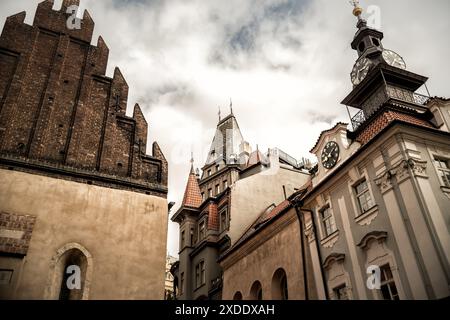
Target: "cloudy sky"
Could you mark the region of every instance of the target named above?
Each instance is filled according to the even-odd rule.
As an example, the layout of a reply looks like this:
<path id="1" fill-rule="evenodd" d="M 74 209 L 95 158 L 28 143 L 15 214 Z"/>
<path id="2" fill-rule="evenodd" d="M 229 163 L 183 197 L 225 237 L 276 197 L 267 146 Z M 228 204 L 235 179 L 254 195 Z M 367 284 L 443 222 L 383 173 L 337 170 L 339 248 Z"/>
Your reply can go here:
<path id="1" fill-rule="evenodd" d="M 149 123 L 149 141 L 157 140 L 169 161 L 169 201 L 180 203 L 187 179 L 191 149 L 197 166 L 203 166 L 218 118 L 218 105 L 224 115 L 228 114 L 230 97 L 233 102 L 233 109 L 245 139 L 261 148 L 278 147 L 297 158 L 312 157 L 308 153 L 321 131 L 330 127 L 337 121 L 348 121 L 347 110 L 339 103 L 351 89 L 349 74 L 357 54 L 349 46 L 356 29 L 356 18 L 351 15 L 351 7 L 348 0 L 116 0 L 82 0 L 82 8 L 88 9 L 96 24 L 93 45 L 100 33 L 110 48 L 109 77 L 117 64 L 130 85 L 129 108 L 136 102 L 140 104 Z M 394 50 L 404 57 L 409 70 L 430 77 L 428 87 L 432 95 L 450 97 L 450 91 L 450 18 L 450 0 L 379 0 L 360 0 L 363 7 L 376 6 L 380 9 L 378 22 L 385 35 L 384 47 Z M 0 0 L 0 28 L 7 16 L 27 10 L 26 22 L 32 24 L 37 0 Z M 178 255 L 178 227 L 169 221 L 169 253 Z M 61 1 L 54 0 L 56 7 Z"/>

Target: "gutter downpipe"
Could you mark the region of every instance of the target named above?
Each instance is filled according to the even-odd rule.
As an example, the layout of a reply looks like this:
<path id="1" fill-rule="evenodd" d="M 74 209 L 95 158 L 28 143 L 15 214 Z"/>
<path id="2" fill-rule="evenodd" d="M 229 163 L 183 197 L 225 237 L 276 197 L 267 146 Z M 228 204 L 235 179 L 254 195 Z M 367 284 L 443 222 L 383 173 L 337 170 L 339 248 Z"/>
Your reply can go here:
<path id="1" fill-rule="evenodd" d="M 307 212 L 311 214 L 311 218 L 313 231 L 316 245 L 318 255 L 321 274 L 323 284 L 325 292 L 325 296 L 326 300 L 330 300 L 327 282 L 326 283 L 325 272 L 323 266 L 322 253 L 321 255 L 320 245 L 317 234 L 317 230 L 313 211 L 309 209 L 300 209 L 300 211 L 302 211 Z"/>
<path id="2" fill-rule="evenodd" d="M 309 300 L 309 290 L 307 272 L 306 258 L 304 240 L 304 222 L 302 218 L 302 215 L 298 206 L 297 201 L 296 203 L 295 201 L 294 206 L 299 223 L 300 229 L 300 235 L 301 251 L 303 274 L 304 285 L 305 295 L 305 300 Z"/>

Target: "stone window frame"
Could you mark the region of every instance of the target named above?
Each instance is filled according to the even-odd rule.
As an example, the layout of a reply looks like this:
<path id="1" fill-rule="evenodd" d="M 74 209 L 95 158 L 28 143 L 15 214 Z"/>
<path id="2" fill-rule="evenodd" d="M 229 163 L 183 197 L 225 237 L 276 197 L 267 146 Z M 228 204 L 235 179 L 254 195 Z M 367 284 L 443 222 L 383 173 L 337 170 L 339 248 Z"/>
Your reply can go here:
<path id="1" fill-rule="evenodd" d="M 184 294 L 185 278 L 185 274 L 186 273 L 182 272 L 180 274 L 180 282 L 179 291 L 179 295 L 183 295 Z"/>
<path id="2" fill-rule="evenodd" d="M 230 225 L 229 220 L 228 205 L 227 207 L 226 205 L 219 209 L 219 215 L 218 213 L 219 219 L 219 233 L 222 233 L 228 230 Z M 225 227 L 222 226 L 222 215 L 225 214 Z"/>
<path id="3" fill-rule="evenodd" d="M 323 267 L 326 272 L 326 278 L 328 291 L 330 299 L 335 300 L 335 289 L 341 287 L 345 286 L 348 300 L 353 300 L 353 288 L 352 288 L 350 275 L 345 267 L 345 254 L 341 253 L 332 253 L 324 259 Z M 335 277 L 331 278 L 332 269 L 335 269 L 334 276 Z"/>
<path id="4" fill-rule="evenodd" d="M 206 216 L 202 218 L 201 218 L 198 223 L 198 233 L 197 231 L 198 238 L 198 242 L 200 242 L 206 238 L 207 224 Z M 202 238 L 200 234 L 201 232 L 201 227 L 202 223 L 204 225 L 203 232 L 203 236 Z"/>
<path id="5" fill-rule="evenodd" d="M 450 180 L 446 182 L 442 179 L 440 171 L 448 172 L 450 175 L 450 156 L 444 154 L 440 152 L 436 152 L 430 151 L 432 163 L 433 166 L 439 181 L 441 189 L 446 192 L 450 192 Z M 449 169 L 441 168 L 438 167 L 436 163 L 438 157 L 442 163 L 442 161 L 447 163 L 447 167 L 448 165 Z"/>
<path id="6" fill-rule="evenodd" d="M 354 212 L 354 218 L 357 223 L 362 226 L 365 225 L 370 225 L 374 219 L 378 216 L 378 205 L 375 200 L 373 187 L 370 179 L 366 169 L 363 169 L 361 173 L 358 172 L 356 177 L 353 177 L 354 180 L 350 179 L 348 183 L 348 188 Z M 357 198 L 356 186 L 365 180 L 367 183 L 368 191 L 374 205 L 365 212 L 363 212 L 360 208 L 359 202 Z"/>
<path id="7" fill-rule="evenodd" d="M 361 215 L 363 215 L 372 210 L 376 205 L 370 187 L 370 181 L 365 177 L 363 177 L 355 183 L 353 185 L 353 194 L 356 200 L 357 205 L 358 213 L 357 217 Z M 360 197 L 364 195 L 368 193 L 371 204 L 366 210 L 363 209 L 361 205 Z M 365 189 L 359 193 L 357 189 L 361 184 L 365 183 L 366 185 L 366 189 Z"/>
<path id="8" fill-rule="evenodd" d="M 381 283 L 381 287 L 386 286 L 388 286 L 389 291 L 389 295 L 391 296 L 391 299 L 388 300 L 398 300 L 399 298 L 399 293 L 397 288 L 397 284 L 393 276 L 390 264 L 387 264 L 380 266 L 381 277 L 384 273 L 384 270 L 386 267 L 387 266 L 391 274 L 391 278 L 390 279 L 386 279 L 385 277 L 384 284 L 382 279 Z M 392 295 L 391 290 L 389 284 L 392 283 L 393 283 L 397 291 L 397 295 L 398 299 L 392 299 Z M 383 295 L 382 293 L 381 291 L 381 295 Z M 385 276 L 386 278 L 386 275 Z"/>
<path id="9" fill-rule="evenodd" d="M 195 278 L 194 276 L 195 282 L 195 290 L 196 290 L 206 285 L 206 264 L 205 259 L 201 259 L 195 266 Z"/>
<path id="10" fill-rule="evenodd" d="M 349 300 L 348 297 L 348 292 L 346 283 L 343 283 L 333 288 L 332 289 L 334 297 L 338 298 L 334 300 Z M 343 289 L 346 299 L 342 299 L 341 296 L 341 292 Z"/>
<path id="11" fill-rule="evenodd" d="M 215 185 L 215 191 L 216 195 L 220 194 L 220 183 L 219 183 Z"/>
<path id="12" fill-rule="evenodd" d="M 322 241 L 326 240 L 334 235 L 339 231 L 337 227 L 336 220 L 333 208 L 331 204 L 331 201 L 327 201 L 323 206 L 319 208 L 317 216 L 319 220 L 319 227 Z M 329 209 L 331 214 L 330 215 L 329 219 L 333 219 L 334 223 L 335 230 L 329 234 L 327 232 L 325 229 L 324 220 L 322 215 L 325 210 L 326 210 Z"/>
<path id="13" fill-rule="evenodd" d="M 374 231 L 365 235 L 357 246 L 361 248 L 364 252 L 365 256 L 365 270 L 368 270 L 369 266 L 374 265 L 381 267 L 387 264 L 389 265 L 398 293 L 400 301 L 407 299 L 400 276 L 398 266 L 394 253 L 387 247 L 386 240 L 387 236 L 387 232 Z M 369 261 L 369 257 L 368 250 L 372 249 L 372 246 L 375 242 L 380 247 L 384 253 L 383 255 L 379 255 L 375 257 Z M 371 292 L 373 299 L 378 300 L 383 300 L 380 290 L 371 290 L 367 289 Z"/>
<path id="14" fill-rule="evenodd" d="M 64 254 L 71 250 L 76 249 L 82 252 L 86 259 L 87 265 L 83 289 L 82 300 L 89 300 L 90 287 L 92 282 L 93 266 L 93 258 L 89 251 L 85 247 L 80 244 L 75 242 L 71 242 L 66 244 L 57 250 L 55 255 L 52 258 L 50 262 L 48 278 L 44 296 L 46 300 L 58 300 L 61 286 L 60 280 L 58 282 L 60 270 L 58 269 L 61 258 L 65 255 Z"/>
<path id="15" fill-rule="evenodd" d="M 184 228 L 180 230 L 180 249 L 182 249 L 185 245 L 185 230 Z"/>

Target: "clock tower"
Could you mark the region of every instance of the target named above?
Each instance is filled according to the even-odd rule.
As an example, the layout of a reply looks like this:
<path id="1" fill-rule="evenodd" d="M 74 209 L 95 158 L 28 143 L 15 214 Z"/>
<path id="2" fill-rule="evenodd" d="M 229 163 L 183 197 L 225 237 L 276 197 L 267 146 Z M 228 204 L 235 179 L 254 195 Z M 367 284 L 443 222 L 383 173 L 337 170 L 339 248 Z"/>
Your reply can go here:
<path id="1" fill-rule="evenodd" d="M 351 80 L 353 84 L 353 89 L 350 93 L 342 102 L 345 106 L 361 109 L 351 120 L 353 129 L 353 138 L 357 137 L 360 132 L 375 118 L 382 113 L 389 110 L 402 113 L 421 118 L 431 116 L 426 105 L 430 97 L 415 92 L 424 85 L 428 78 L 406 70 L 406 64 L 402 57 L 395 52 L 384 47 L 382 43 L 384 33 L 368 26 L 362 15 L 362 9 L 357 1 L 353 1 L 354 8 L 353 13 L 357 18 L 357 31 L 350 46 L 357 52 L 358 57 L 351 72 Z"/>

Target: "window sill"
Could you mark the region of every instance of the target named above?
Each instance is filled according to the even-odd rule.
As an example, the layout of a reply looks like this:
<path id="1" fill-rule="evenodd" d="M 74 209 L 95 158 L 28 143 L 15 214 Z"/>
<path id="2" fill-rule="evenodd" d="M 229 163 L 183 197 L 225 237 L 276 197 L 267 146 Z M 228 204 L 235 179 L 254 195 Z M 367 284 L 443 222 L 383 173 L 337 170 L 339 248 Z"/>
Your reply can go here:
<path id="1" fill-rule="evenodd" d="M 201 289 L 201 288 L 205 287 L 206 283 L 205 283 L 201 285 L 195 289 L 194 290 L 193 292 L 195 292 Z"/>
<path id="2" fill-rule="evenodd" d="M 371 222 L 377 217 L 378 213 L 378 206 L 376 205 L 364 213 L 360 215 L 355 218 L 355 222 L 359 224 L 360 225 L 370 225 Z"/>
<path id="3" fill-rule="evenodd" d="M 328 248 L 333 247 L 336 242 L 337 242 L 339 234 L 339 230 L 337 230 L 331 234 L 323 239 L 321 241 L 321 245 Z"/>

